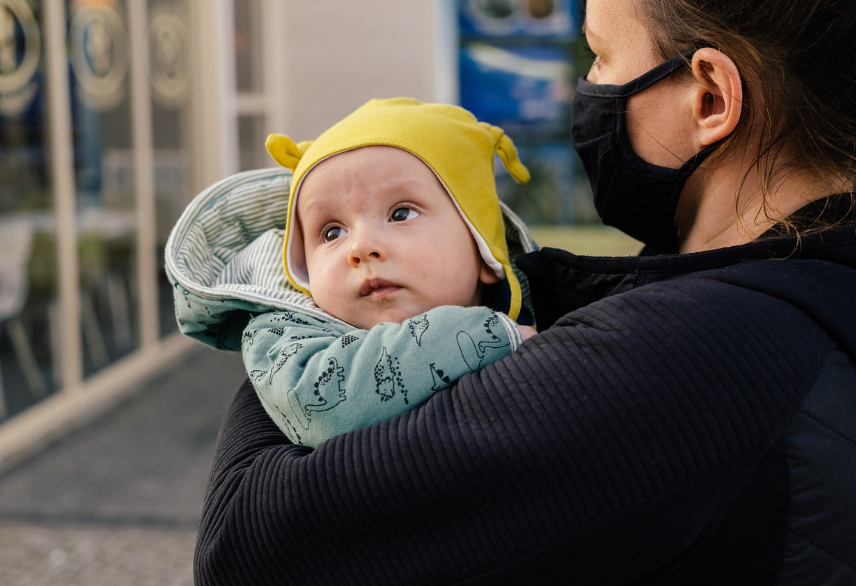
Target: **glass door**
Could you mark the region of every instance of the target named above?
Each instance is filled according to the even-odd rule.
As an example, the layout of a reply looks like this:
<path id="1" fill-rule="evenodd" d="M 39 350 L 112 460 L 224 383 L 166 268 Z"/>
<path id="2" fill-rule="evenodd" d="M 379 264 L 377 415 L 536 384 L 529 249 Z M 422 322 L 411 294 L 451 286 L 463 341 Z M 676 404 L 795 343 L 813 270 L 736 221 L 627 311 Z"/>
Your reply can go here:
<path id="1" fill-rule="evenodd" d="M 149 349 L 176 330 L 171 290 L 163 273 L 163 253 L 168 233 L 200 185 L 198 170 L 205 162 L 207 177 L 223 172 L 224 160 L 207 160 L 198 145 L 219 145 L 219 135 L 205 134 L 235 112 L 224 112 L 222 91 L 209 92 L 210 87 L 222 87 L 220 61 L 208 59 L 204 68 L 195 66 L 192 56 L 210 54 L 207 48 L 220 44 L 223 34 L 215 18 L 204 22 L 202 17 L 231 10 L 231 0 L 0 0 L 0 424 L 58 391 L 85 392 L 89 379 L 128 358 L 141 362 Z"/>
<path id="2" fill-rule="evenodd" d="M 76 206 L 76 226 L 80 295 L 80 323 L 83 346 L 84 376 L 89 375 L 137 348 L 139 344 L 138 277 L 135 268 L 139 262 L 137 244 L 135 155 L 133 141 L 130 81 L 131 45 L 128 23 L 128 7 L 125 0 L 74 0 L 68 3 L 68 35 Z"/>
<path id="3" fill-rule="evenodd" d="M 158 261 L 158 310 L 160 335 L 166 335 L 177 329 L 173 307 L 172 288 L 165 276 L 163 264 L 164 250 L 169 233 L 194 194 L 194 150 L 191 144 L 191 102 L 194 65 L 193 61 L 192 32 L 188 25 L 190 9 L 186 0 L 147 0 L 148 17 L 147 36 L 149 52 L 149 78 L 150 82 L 153 155 L 153 184 L 157 217 L 156 236 L 156 253 Z"/>
<path id="4" fill-rule="evenodd" d="M 0 0 L 0 421 L 53 392 L 57 386 L 58 372 L 53 337 L 56 325 L 50 318 L 57 296 L 54 200 L 49 163 L 47 101 L 45 87 L 44 37 L 43 20 L 39 6 L 28 0 Z"/>

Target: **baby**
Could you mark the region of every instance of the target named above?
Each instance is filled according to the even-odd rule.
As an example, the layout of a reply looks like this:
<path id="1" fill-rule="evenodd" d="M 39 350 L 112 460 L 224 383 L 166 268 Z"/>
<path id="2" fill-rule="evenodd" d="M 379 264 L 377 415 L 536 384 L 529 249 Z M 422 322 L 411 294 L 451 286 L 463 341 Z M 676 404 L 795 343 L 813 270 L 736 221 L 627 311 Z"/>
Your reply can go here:
<path id="1" fill-rule="evenodd" d="M 455 380 L 511 353 L 534 329 L 514 323 L 522 308 L 522 290 L 510 264 L 502 213 L 495 187 L 493 167 L 496 152 L 516 181 L 527 181 L 529 177 L 510 139 L 499 128 L 477 121 L 470 113 L 458 107 L 400 99 L 371 101 L 326 131 L 314 142 L 296 144 L 284 135 L 270 135 L 266 146 L 276 161 L 294 171 L 285 230 L 284 265 L 290 283 L 343 324 L 293 312 L 271 312 L 255 316 L 246 327 L 242 347 L 245 363 L 266 411 L 293 442 L 313 446 L 342 433 L 388 419 L 423 402 Z"/>

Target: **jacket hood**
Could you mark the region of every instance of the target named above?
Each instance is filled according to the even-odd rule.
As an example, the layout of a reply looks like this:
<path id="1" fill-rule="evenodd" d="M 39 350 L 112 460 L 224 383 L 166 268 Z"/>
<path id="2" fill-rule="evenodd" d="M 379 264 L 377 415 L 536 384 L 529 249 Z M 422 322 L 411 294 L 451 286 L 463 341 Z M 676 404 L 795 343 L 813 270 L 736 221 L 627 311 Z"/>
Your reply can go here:
<path id="1" fill-rule="evenodd" d="M 283 269 L 282 258 L 285 225 L 292 172 L 284 167 L 243 172 L 226 178 L 202 191 L 187 207 L 170 234 L 165 251 L 166 274 L 173 287 L 176 317 L 181 332 L 207 345 L 224 350 L 240 351 L 243 330 L 252 316 L 271 311 L 299 311 L 327 321 L 344 323 L 319 308 L 311 298 L 296 290 L 289 282 Z M 501 203 L 511 261 L 537 248 L 522 220 Z M 521 285 L 524 315 L 533 316 L 526 277 L 516 266 L 514 270 Z"/>

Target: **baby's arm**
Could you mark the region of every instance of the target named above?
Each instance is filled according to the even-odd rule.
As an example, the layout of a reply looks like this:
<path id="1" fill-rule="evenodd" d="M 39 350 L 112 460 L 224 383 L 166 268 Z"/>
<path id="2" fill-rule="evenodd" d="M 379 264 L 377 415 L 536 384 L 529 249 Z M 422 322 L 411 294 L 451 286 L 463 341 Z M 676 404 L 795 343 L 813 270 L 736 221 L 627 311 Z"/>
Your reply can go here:
<path id="1" fill-rule="evenodd" d="M 265 408 L 280 428 L 293 442 L 314 447 L 326 439 L 388 419 L 420 404 L 461 376 L 511 354 L 523 339 L 515 323 L 505 315 L 484 307 L 464 307 L 443 306 L 401 323 L 382 323 L 369 330 L 349 329 L 296 312 L 272 312 L 255 317 L 246 327 L 242 349 L 246 368 Z"/>

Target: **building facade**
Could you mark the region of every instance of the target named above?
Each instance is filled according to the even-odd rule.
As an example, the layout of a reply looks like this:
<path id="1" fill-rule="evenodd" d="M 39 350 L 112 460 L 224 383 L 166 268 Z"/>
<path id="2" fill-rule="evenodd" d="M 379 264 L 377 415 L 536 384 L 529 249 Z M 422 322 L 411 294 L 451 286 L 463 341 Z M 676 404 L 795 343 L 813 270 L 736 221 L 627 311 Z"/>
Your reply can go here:
<path id="1" fill-rule="evenodd" d="M 262 145 L 268 132 L 285 132 L 299 139 L 312 138 L 339 118 L 374 96 L 408 95 L 425 100 L 455 101 L 446 36 L 453 2 L 379 0 L 306 2 L 295 0 L 0 0 L 0 455 L 67 424 L 67 420 L 96 407 L 188 348 L 176 330 L 170 287 L 163 274 L 163 250 L 171 228 L 188 202 L 204 187 L 238 170 L 272 165 Z"/>
<path id="2" fill-rule="evenodd" d="M 163 272 L 163 251 L 171 228 L 196 192 L 234 172 L 273 165 L 263 146 L 268 132 L 286 133 L 296 140 L 309 140 L 371 98 L 400 96 L 464 105 L 482 119 L 509 129 L 533 175 L 526 189 L 498 175 L 499 194 L 531 224 L 590 223 L 593 217 L 589 194 L 569 145 L 569 124 L 573 79 L 586 70 L 578 37 L 580 15 L 577 0 L 193 0 L 0 0 L 0 466 L 107 406 L 170 361 L 179 360 L 192 344 L 176 332 L 172 290 Z M 568 247 L 568 241 L 544 238 L 541 243 Z"/>

